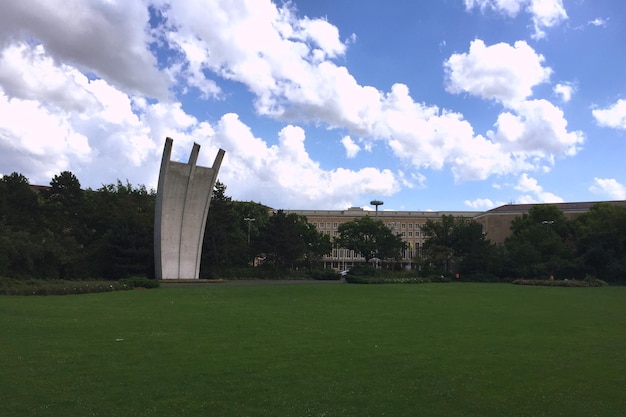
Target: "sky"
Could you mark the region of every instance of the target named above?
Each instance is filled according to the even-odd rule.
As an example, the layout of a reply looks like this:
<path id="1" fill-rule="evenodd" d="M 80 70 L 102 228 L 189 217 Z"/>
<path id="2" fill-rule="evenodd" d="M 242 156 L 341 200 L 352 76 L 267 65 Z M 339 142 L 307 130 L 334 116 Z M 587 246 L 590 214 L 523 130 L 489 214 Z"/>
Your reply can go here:
<path id="1" fill-rule="evenodd" d="M 381 210 L 434 211 L 483 211 L 508 203 L 546 203 L 626 199 L 626 8 L 621 0 L 293 0 L 25 0 L 0 2 L 0 176 L 16 172 L 26 175 L 31 184 L 45 185 L 62 171 L 71 171 L 87 189 L 120 181 L 155 189 L 166 136 L 174 139 L 172 160 L 186 162 L 194 142 L 201 144 L 199 165 L 211 167 L 219 148 L 227 151 L 218 176 L 233 200 L 259 202 L 276 209 L 371 209 L 370 200 L 383 200 Z"/>

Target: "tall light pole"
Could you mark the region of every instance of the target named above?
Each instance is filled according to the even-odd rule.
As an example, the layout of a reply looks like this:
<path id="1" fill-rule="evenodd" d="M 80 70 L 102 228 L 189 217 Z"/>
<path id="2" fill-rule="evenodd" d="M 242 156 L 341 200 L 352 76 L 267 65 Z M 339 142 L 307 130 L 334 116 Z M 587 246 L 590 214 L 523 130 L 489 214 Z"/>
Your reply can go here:
<path id="1" fill-rule="evenodd" d="M 378 219 L 378 206 L 385 204 L 382 202 L 384 201 L 376 200 L 372 200 L 370 203 L 370 204 L 375 206 L 376 212 L 375 217 L 377 221 Z"/>
<path id="2" fill-rule="evenodd" d="M 552 260 L 553 256 L 554 255 L 550 254 L 550 258 L 548 264 L 548 266 L 550 274 L 550 280 L 553 280 L 554 278 L 553 272 L 552 269 Z M 542 224 L 546 226 L 546 230 L 548 231 L 550 227 L 554 222 L 553 220 L 545 220 L 541 222 L 543 223 Z"/>
<path id="3" fill-rule="evenodd" d="M 251 225 L 252 224 L 250 223 L 255 221 L 255 218 L 254 218 L 247 217 L 243 219 L 248 223 L 248 234 L 247 238 L 248 242 L 248 246 L 250 246 Z"/>

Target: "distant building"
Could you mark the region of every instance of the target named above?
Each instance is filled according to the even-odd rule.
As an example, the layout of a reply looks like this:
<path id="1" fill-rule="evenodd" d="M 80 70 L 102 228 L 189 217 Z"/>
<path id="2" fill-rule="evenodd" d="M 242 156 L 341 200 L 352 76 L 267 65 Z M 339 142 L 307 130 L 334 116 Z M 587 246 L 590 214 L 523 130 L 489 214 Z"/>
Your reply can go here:
<path id="1" fill-rule="evenodd" d="M 292 213 L 305 216 L 310 223 L 316 226 L 317 230 L 334 238 L 338 235 L 338 228 L 340 224 L 367 216 L 376 217 L 388 226 L 393 232 L 402 236 L 403 241 L 407 243 L 407 248 L 402 254 L 400 262 L 403 268 L 410 268 L 413 258 L 420 253 L 426 238 L 421 229 L 428 219 L 436 221 L 444 215 L 469 218 L 474 220 L 481 224 L 487 238 L 493 243 L 500 244 L 510 235 L 510 226 L 514 218 L 527 214 L 530 209 L 539 204 L 507 204 L 485 212 L 473 211 L 380 211 L 376 212 L 364 210 L 358 207 L 352 207 L 346 210 L 285 210 L 286 214 Z M 364 262 L 364 258 L 359 256 L 352 251 L 334 246 L 331 255 L 323 257 L 324 267 L 339 270 L 345 270 Z M 569 218 L 573 218 L 589 210 L 596 202 L 576 202 L 572 203 L 553 203 Z M 609 201 L 606 203 L 626 205 L 626 201 Z"/>
<path id="2" fill-rule="evenodd" d="M 566 218 L 572 219 L 588 211 L 594 205 L 601 202 L 570 202 L 568 203 L 534 204 L 507 204 L 476 215 L 473 219 L 481 224 L 486 235 L 492 243 L 504 243 L 505 239 L 510 235 L 510 230 L 511 222 L 516 218 L 528 213 L 532 207 L 542 205 L 553 205 L 560 209 L 564 214 Z M 626 205 L 626 201 L 622 200 L 618 201 L 604 201 L 603 203 L 622 205 Z"/>
<path id="3" fill-rule="evenodd" d="M 445 215 L 467 217 L 472 218 L 481 213 L 473 211 L 378 211 L 377 215 L 374 211 L 367 211 L 357 207 L 353 207 L 346 210 L 285 210 L 286 215 L 292 213 L 305 216 L 310 223 L 316 226 L 317 230 L 334 238 L 338 235 L 338 228 L 340 224 L 367 216 L 376 217 L 390 228 L 393 233 L 401 235 L 403 240 L 407 245 L 407 249 L 402 253 L 400 264 L 406 268 L 410 268 L 414 256 L 420 253 L 425 237 L 421 229 L 428 219 L 435 221 Z M 323 258 L 324 267 L 340 270 L 346 270 L 357 264 L 365 262 L 364 258 L 345 248 L 334 247 L 331 254 Z"/>

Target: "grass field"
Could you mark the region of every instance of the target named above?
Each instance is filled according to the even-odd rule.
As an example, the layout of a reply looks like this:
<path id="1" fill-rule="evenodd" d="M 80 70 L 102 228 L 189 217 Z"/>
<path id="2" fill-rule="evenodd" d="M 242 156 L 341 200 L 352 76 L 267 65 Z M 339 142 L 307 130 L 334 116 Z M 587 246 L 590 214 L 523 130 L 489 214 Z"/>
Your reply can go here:
<path id="1" fill-rule="evenodd" d="M 447 284 L 411 285 L 309 285 L 239 286 L 214 285 L 52 297 L 0 297 L 0 416 L 290 416 L 362 417 L 371 416 L 626 416 L 626 287 L 584 288 L 527 287 L 502 284 Z"/>

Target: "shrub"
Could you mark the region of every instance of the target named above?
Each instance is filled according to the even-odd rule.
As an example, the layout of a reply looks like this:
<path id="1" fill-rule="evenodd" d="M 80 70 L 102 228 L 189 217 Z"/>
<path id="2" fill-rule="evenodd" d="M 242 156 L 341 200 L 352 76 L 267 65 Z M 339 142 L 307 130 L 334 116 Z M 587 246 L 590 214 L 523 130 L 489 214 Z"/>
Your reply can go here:
<path id="1" fill-rule="evenodd" d="M 319 280 L 340 280 L 341 276 L 339 273 L 332 269 L 315 269 L 310 272 L 310 276 L 312 279 Z"/>
<path id="2" fill-rule="evenodd" d="M 349 274 L 346 277 L 346 282 L 357 284 L 418 284 L 436 282 L 450 282 L 450 279 L 446 278 L 438 278 L 434 281 L 427 277 L 420 277 L 413 275 L 402 274 L 390 275 L 362 276 L 356 276 Z"/>
<path id="3" fill-rule="evenodd" d="M 520 285 L 542 286 L 563 287 L 601 287 L 609 285 L 605 281 L 598 279 L 592 278 L 586 279 L 584 280 L 549 280 L 527 279 L 516 279 L 512 281 L 513 284 Z"/>
<path id="4" fill-rule="evenodd" d="M 132 278 L 127 278 L 119 280 L 118 283 L 122 285 L 126 286 L 130 288 L 157 288 L 160 286 L 160 282 L 155 279 L 150 279 L 143 277 L 130 277 Z"/>
<path id="5" fill-rule="evenodd" d="M 44 280 L 30 279 L 26 280 L 8 279 L 0 279 L 0 294 L 5 295 L 60 295 L 81 294 L 103 292 L 107 292 L 132 289 L 132 287 L 120 282 L 112 281 L 78 281 L 56 280 Z"/>
<path id="6" fill-rule="evenodd" d="M 364 265 L 357 265 L 351 268 L 347 274 L 347 276 L 374 276 L 377 274 L 377 270 L 372 266 L 363 264 Z"/>

